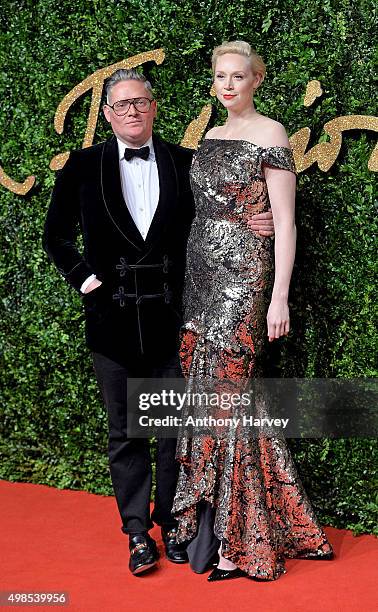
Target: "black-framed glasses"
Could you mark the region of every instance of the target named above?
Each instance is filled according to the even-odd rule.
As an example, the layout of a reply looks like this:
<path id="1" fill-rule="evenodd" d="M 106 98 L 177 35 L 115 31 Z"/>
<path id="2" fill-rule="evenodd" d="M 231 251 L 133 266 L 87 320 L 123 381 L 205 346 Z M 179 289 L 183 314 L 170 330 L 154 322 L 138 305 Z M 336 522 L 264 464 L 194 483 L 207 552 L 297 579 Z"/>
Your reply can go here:
<path id="1" fill-rule="evenodd" d="M 130 110 L 131 103 L 138 112 L 145 113 L 149 111 L 151 104 L 154 100 L 146 97 L 139 97 L 137 98 L 128 99 L 116 101 L 113 105 L 107 104 L 114 111 L 117 116 L 123 116 Z"/>

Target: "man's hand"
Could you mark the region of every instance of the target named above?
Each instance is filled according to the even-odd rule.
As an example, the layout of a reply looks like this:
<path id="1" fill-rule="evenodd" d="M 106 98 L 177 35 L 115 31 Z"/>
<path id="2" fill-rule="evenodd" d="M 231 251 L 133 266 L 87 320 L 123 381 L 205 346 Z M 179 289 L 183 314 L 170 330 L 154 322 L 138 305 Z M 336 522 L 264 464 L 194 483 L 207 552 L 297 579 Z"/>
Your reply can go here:
<path id="1" fill-rule="evenodd" d="M 101 285 L 102 285 L 102 282 L 97 279 L 94 279 L 88 286 L 85 290 L 84 293 L 85 294 L 89 293 L 97 288 Z"/>
<path id="2" fill-rule="evenodd" d="M 252 216 L 250 220 L 246 221 L 248 225 L 257 235 L 269 237 L 274 236 L 274 229 L 273 216 L 270 208 L 269 211 L 262 213 L 257 214 Z"/>

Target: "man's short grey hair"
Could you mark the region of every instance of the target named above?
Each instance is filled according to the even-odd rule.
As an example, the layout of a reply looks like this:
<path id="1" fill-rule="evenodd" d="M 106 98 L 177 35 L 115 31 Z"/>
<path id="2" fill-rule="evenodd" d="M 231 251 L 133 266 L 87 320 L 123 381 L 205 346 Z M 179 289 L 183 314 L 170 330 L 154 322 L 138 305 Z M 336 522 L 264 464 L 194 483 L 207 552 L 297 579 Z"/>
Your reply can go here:
<path id="1" fill-rule="evenodd" d="M 106 100 L 109 104 L 110 98 L 111 90 L 117 83 L 132 80 L 138 81 L 144 83 L 145 88 L 147 92 L 151 94 L 153 99 L 153 92 L 151 84 L 144 75 L 140 73 L 134 69 L 119 69 L 113 73 L 105 83 L 105 88 Z"/>

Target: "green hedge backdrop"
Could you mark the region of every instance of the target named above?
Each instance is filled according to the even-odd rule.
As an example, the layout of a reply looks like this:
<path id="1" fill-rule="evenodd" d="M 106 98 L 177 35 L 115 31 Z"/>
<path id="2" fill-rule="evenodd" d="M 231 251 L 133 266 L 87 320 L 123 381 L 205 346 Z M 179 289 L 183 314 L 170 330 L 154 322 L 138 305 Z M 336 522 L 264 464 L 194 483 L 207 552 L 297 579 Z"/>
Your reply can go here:
<path id="1" fill-rule="evenodd" d="M 189 123 L 210 100 L 211 74 L 209 68 L 211 48 L 226 39 L 247 39 L 265 58 L 269 71 L 256 101 L 260 111 L 284 123 L 290 135 L 306 125 L 312 129 L 311 146 L 321 138 L 324 123 L 342 114 L 374 115 L 373 52 L 375 3 L 371 0 L 253 0 L 180 0 L 67 0 L 1 1 L 0 32 L 1 165 L 12 178 L 21 182 L 30 174 L 37 175 L 37 183 L 26 197 L 17 196 L 0 186 L 2 259 L 0 265 L 1 290 L 2 408 L 1 478 L 111 494 L 106 455 L 106 420 L 83 339 L 83 318 L 79 299 L 48 262 L 41 246 L 41 234 L 55 175 L 47 166 L 55 154 L 81 146 L 90 102 L 90 93 L 79 99 L 69 111 L 64 134 L 57 135 L 52 125 L 58 103 L 78 83 L 97 70 L 135 54 L 162 47 L 167 55 L 164 62 L 150 71 L 159 102 L 158 132 L 169 141 L 180 142 Z M 299 176 L 297 208 L 298 254 L 292 285 L 292 332 L 275 357 L 282 376 L 331 377 L 375 377 L 376 337 L 373 292 L 376 263 L 374 244 L 373 189 L 374 174 L 366 167 L 376 139 L 372 131 L 349 131 L 344 136 L 339 158 L 327 174 L 314 165 Z M 377 509 L 374 488 L 376 440 L 325 440 L 290 441 L 302 478 L 323 523 L 371 533 L 376 523 Z M 307 81 L 319 78 L 325 93 L 309 109 L 302 105 Z M 110 132 L 102 118 L 97 125 L 95 141 L 102 141 Z"/>

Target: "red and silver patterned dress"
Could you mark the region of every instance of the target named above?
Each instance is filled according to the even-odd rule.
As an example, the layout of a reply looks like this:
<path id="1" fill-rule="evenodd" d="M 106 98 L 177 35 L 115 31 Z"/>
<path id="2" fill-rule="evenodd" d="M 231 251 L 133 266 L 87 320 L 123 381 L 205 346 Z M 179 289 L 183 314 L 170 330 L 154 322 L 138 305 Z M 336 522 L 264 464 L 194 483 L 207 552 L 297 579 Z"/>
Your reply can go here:
<path id="1" fill-rule="evenodd" d="M 266 315 L 271 294 L 274 271 L 274 248 L 271 238 L 257 236 L 246 223 L 251 215 L 268 210 L 270 206 L 264 171 L 265 164 L 287 171 L 296 172 L 291 150 L 285 147 L 262 147 L 243 140 L 205 139 L 194 156 L 191 172 L 191 182 L 195 200 L 196 212 L 188 243 L 186 281 L 184 296 L 184 325 L 180 355 L 188 390 L 198 390 L 199 381 L 208 377 L 230 383 L 264 375 L 262 365 L 266 343 Z M 184 434 L 178 440 L 177 457 L 181 464 L 173 511 L 178 521 L 178 541 L 191 540 L 197 534 L 199 502 L 210 504 L 213 510 L 215 535 L 222 543 L 222 554 L 250 576 L 273 581 L 284 572 L 284 557 L 320 558 L 332 556 L 332 549 L 316 518 L 300 480 L 285 439 L 264 436 L 254 437 L 235 433 L 225 436 L 206 435 L 191 437 Z M 193 405 L 186 410 L 194 415 L 201 415 L 201 407 Z"/>

